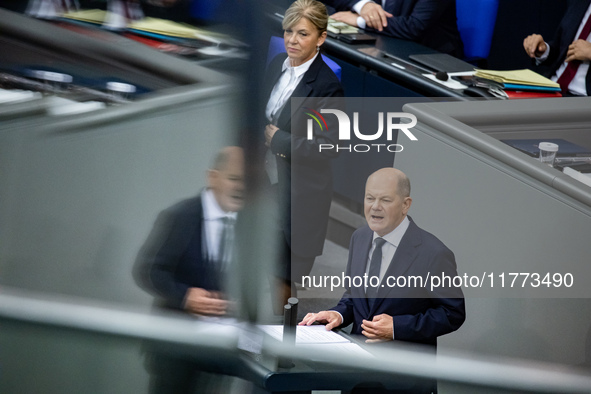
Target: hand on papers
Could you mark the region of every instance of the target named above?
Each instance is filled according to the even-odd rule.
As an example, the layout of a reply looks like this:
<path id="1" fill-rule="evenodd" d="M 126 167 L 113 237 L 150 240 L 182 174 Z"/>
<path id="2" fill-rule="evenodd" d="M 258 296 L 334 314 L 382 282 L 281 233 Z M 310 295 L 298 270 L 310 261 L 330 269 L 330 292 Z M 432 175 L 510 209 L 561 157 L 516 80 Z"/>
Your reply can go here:
<path id="1" fill-rule="evenodd" d="M 579 39 L 571 44 L 568 49 L 565 61 L 568 62 L 575 60 L 584 61 L 591 60 L 591 43 L 584 40 Z"/>
<path id="2" fill-rule="evenodd" d="M 547 48 L 547 45 L 544 40 L 542 36 L 538 34 L 532 34 L 525 38 L 523 44 L 526 52 L 530 58 L 534 58 L 539 57 L 544 54 Z"/>
<path id="3" fill-rule="evenodd" d="M 373 317 L 372 321 L 363 320 L 362 325 L 362 334 L 367 337 L 366 343 L 370 343 L 377 342 L 393 340 L 393 318 L 389 315 L 385 314 L 381 314 Z"/>
<path id="4" fill-rule="evenodd" d="M 304 318 L 298 325 L 305 325 L 309 326 L 316 322 L 323 324 L 326 324 L 326 330 L 331 330 L 341 325 L 342 323 L 341 319 L 341 315 L 337 312 L 333 311 L 323 311 L 316 313 L 308 313 Z"/>
<path id="5" fill-rule="evenodd" d="M 228 301 L 223 299 L 221 293 L 212 291 L 209 291 L 202 288 L 189 288 L 185 297 L 184 308 L 188 311 L 196 314 L 205 315 L 221 316 L 226 314 L 228 306 Z"/>
<path id="6" fill-rule="evenodd" d="M 265 126 L 265 145 L 268 147 L 270 147 L 271 140 L 278 129 L 275 125 L 269 124 Z"/>
<path id="7" fill-rule="evenodd" d="M 366 26 L 377 30 L 382 31 L 384 27 L 387 27 L 387 18 L 392 17 L 392 15 L 384 10 L 381 5 L 374 2 L 370 1 L 363 6 L 360 12 L 360 16 L 366 21 Z"/>
<path id="8" fill-rule="evenodd" d="M 329 16 L 333 19 L 337 21 L 342 22 L 355 27 L 358 27 L 357 23 L 357 19 L 358 15 L 350 11 L 341 11 L 343 12 L 338 12 Z"/>

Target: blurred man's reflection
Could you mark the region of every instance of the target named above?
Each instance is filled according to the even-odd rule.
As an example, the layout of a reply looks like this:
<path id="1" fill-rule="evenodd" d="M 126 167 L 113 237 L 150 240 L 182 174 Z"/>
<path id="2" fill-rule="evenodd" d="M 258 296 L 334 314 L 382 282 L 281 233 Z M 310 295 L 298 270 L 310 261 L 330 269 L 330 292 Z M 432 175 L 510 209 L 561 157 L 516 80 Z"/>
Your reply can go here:
<path id="1" fill-rule="evenodd" d="M 158 306 L 199 316 L 220 316 L 228 314 L 230 305 L 224 294 L 225 273 L 229 270 L 233 248 L 234 226 L 238 211 L 243 207 L 244 175 L 244 158 L 242 149 L 238 147 L 226 147 L 217 156 L 207 174 L 207 187 L 198 196 L 182 201 L 161 213 L 148 240 L 140 252 L 136 266 L 136 280 L 140 286 L 155 295 Z M 189 393 L 220 392 L 219 379 L 213 383 L 210 375 L 204 381 L 204 376 L 190 358 L 153 351 L 147 363 L 152 375 L 151 393 Z"/>

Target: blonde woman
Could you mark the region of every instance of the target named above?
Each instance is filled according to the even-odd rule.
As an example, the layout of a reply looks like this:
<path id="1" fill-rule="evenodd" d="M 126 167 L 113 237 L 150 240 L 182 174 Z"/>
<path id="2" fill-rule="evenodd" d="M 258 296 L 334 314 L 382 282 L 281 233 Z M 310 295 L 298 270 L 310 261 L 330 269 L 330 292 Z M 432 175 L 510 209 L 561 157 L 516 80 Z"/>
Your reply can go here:
<path id="1" fill-rule="evenodd" d="M 344 95 L 343 89 L 337 77 L 320 56 L 319 51 L 327 36 L 328 14 L 325 5 L 315 0 L 296 0 L 286 12 L 283 21 L 285 52 L 271 61 L 268 70 L 268 79 L 265 93 L 268 98 L 265 114 L 268 123 L 264 131 L 266 144 L 270 153 L 267 158 L 270 165 L 268 171 L 271 183 L 276 183 L 281 210 L 281 226 L 284 242 L 282 261 L 286 263 L 279 275 L 288 285 L 290 281 L 301 282 L 301 275 L 308 275 L 316 256 L 321 255 L 325 238 L 332 192 L 332 172 L 330 164 L 331 155 L 319 151 L 320 144 L 337 144 L 338 125 L 330 125 L 331 117 L 327 116 L 328 130 L 314 130 L 313 138 L 309 139 L 307 133 L 307 116 L 305 109 L 335 108 L 338 104 L 338 99 Z M 306 98 L 304 102 L 299 101 L 296 107 L 292 107 L 290 98 Z M 286 287 L 284 296 L 290 295 Z"/>

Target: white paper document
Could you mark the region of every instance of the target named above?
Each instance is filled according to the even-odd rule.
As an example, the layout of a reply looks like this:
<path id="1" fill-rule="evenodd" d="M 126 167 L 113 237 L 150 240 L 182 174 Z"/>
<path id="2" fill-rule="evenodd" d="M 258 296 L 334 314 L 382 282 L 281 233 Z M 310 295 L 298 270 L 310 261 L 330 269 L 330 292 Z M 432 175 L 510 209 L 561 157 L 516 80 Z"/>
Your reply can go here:
<path id="1" fill-rule="evenodd" d="M 376 357 L 357 344 L 352 342 L 348 342 L 346 343 L 336 343 L 331 345 L 329 351 L 342 355 L 343 354 L 359 357 Z"/>
<path id="2" fill-rule="evenodd" d="M 314 344 L 337 343 L 349 343 L 350 341 L 344 337 L 332 331 L 327 331 L 324 325 L 315 325 L 311 326 L 297 326 L 296 333 L 296 344 Z M 283 339 L 283 325 L 263 325 L 259 327 L 265 332 L 274 338 L 280 341 Z"/>
<path id="3" fill-rule="evenodd" d="M 297 326 L 296 331 L 296 345 L 316 348 L 328 345 L 324 354 L 332 353 L 337 354 L 346 354 L 367 357 L 373 357 L 373 355 L 357 344 L 352 342 L 346 338 L 332 331 L 327 331 L 324 325 L 313 325 L 311 326 Z M 283 337 L 283 325 L 260 325 L 261 330 L 277 340 L 282 341 Z"/>

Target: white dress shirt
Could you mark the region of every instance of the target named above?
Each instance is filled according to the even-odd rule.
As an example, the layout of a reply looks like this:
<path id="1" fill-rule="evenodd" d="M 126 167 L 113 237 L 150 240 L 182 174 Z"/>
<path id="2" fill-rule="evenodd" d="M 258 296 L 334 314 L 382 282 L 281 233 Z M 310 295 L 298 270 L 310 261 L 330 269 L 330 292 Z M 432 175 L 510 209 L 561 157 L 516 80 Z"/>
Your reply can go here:
<path id="1" fill-rule="evenodd" d="M 352 7 L 355 12 L 360 15 L 362 9 L 364 5 L 370 2 L 372 2 L 372 0 L 362 0 L 358 2 Z M 359 28 L 365 29 L 366 27 L 366 23 L 365 19 L 358 15 L 357 20 L 357 24 Z M 386 0 L 382 0 L 381 3 L 382 8 L 386 7 L 385 6 Z"/>
<path id="2" fill-rule="evenodd" d="M 381 283 L 386 272 L 389 267 L 399 244 L 410 224 L 408 217 L 405 217 L 401 223 L 391 232 L 382 237 L 386 241 L 382 247 L 382 259 L 379 278 Z M 372 242 L 372 246 L 369 251 L 368 258 L 366 265 L 366 274 L 369 274 L 372 255 L 376 246 L 375 239 L 380 237 L 378 234 L 374 232 Z"/>
<path id="3" fill-rule="evenodd" d="M 567 88 L 572 93 L 578 95 L 587 96 L 586 83 L 586 76 L 589 69 L 589 62 L 588 60 L 581 63 L 573 79 Z M 591 4 L 587 10 L 584 16 L 575 36 L 576 40 L 579 36 L 583 28 L 591 14 Z M 551 79 L 556 82 L 560 77 L 562 75 L 568 64 L 567 62 L 563 62 Z M 547 48 L 544 54 L 543 54 L 538 58 L 536 58 L 536 62 L 539 64 L 548 58 L 550 51 L 550 46 L 546 43 Z M 586 39 L 587 42 L 591 42 L 591 33 Z"/>
<path id="4" fill-rule="evenodd" d="M 213 193 L 210 189 L 207 189 L 202 192 L 202 200 L 204 219 L 203 243 L 206 247 L 204 251 L 205 257 L 209 258 L 212 261 L 218 261 L 218 255 L 223 229 L 224 226 L 223 219 L 227 217 L 235 221 L 237 216 L 237 212 L 225 212 L 218 204 Z M 232 248 L 232 245 L 227 246 Z"/>
<path id="5" fill-rule="evenodd" d="M 283 108 L 297 86 L 301 81 L 311 65 L 318 55 L 318 52 L 313 58 L 299 66 L 292 67 L 289 56 L 286 58 L 282 67 L 282 74 L 271 92 L 266 109 L 266 115 L 267 119 L 271 124 L 276 125 L 279 116 Z M 265 156 L 265 170 L 272 185 L 278 183 L 278 172 L 275 159 L 269 148 Z"/>
<path id="6" fill-rule="evenodd" d="M 318 52 L 314 57 L 308 61 L 296 67 L 292 67 L 288 56 L 285 60 L 282 67 L 282 74 L 272 90 L 266 109 L 266 117 L 270 123 L 275 124 L 276 120 L 287 101 L 291 96 L 297 85 L 298 85 L 309 68 L 318 55 Z"/>

